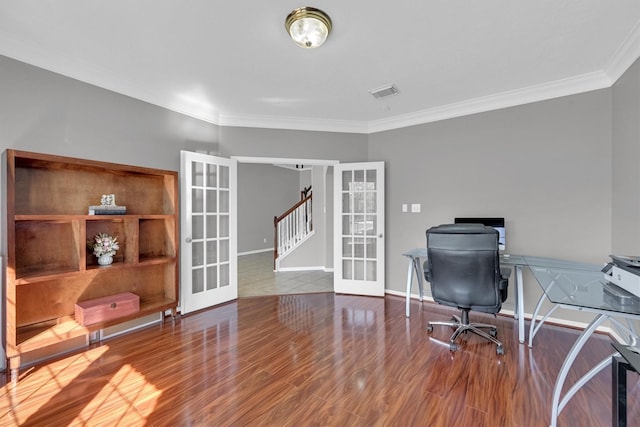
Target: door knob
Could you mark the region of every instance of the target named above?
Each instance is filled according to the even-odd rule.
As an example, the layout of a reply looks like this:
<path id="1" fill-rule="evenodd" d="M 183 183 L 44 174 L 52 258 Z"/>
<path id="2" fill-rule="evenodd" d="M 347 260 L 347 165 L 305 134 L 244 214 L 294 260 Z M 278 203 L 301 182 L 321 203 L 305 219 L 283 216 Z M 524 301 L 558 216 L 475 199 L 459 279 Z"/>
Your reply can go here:
<path id="1" fill-rule="evenodd" d="M 192 238 L 191 237 L 188 237 L 184 240 L 188 243 L 191 243 L 192 242 Z"/>

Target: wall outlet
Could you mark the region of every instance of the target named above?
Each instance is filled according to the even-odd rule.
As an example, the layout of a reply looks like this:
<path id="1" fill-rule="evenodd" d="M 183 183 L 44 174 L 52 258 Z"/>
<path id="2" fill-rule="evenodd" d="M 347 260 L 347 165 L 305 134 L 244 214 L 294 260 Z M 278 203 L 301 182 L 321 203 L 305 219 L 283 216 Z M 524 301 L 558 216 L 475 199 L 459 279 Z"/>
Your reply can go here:
<path id="1" fill-rule="evenodd" d="M 420 213 L 421 211 L 421 205 L 419 204 L 411 204 L 411 212 L 414 213 Z"/>
<path id="2" fill-rule="evenodd" d="M 263 243 L 267 243 L 267 238 L 264 238 L 263 241 Z"/>

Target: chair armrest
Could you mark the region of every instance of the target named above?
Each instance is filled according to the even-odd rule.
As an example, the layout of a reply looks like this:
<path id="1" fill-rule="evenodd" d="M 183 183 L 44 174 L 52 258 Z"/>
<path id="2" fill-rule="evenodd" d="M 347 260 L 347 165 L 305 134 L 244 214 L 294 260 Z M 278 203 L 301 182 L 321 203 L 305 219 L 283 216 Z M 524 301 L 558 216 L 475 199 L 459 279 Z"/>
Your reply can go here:
<path id="1" fill-rule="evenodd" d="M 428 261 L 425 261 L 423 264 L 424 278 L 429 282 L 431 282 Z"/>
<path id="2" fill-rule="evenodd" d="M 502 279 L 507 280 L 508 280 L 510 276 L 512 271 L 511 268 L 500 267 L 500 274 Z"/>

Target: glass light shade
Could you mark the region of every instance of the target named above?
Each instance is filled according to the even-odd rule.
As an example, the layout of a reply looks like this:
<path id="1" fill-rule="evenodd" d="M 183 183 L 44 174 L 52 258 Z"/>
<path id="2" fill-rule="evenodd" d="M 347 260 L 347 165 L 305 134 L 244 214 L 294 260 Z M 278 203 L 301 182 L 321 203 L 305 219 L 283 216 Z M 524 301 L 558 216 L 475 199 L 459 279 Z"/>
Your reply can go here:
<path id="1" fill-rule="evenodd" d="M 323 44 L 331 31 L 331 20 L 325 13 L 317 9 L 309 7 L 296 9 L 290 13 L 285 22 L 285 26 L 291 37 L 298 46 L 305 48 L 316 48 Z"/>

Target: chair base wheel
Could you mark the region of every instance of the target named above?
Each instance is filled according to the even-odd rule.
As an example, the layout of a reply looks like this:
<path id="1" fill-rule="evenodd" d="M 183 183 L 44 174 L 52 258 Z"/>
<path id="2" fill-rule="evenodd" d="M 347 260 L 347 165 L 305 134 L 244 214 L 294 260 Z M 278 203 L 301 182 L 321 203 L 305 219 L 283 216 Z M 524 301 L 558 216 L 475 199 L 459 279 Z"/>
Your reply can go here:
<path id="1" fill-rule="evenodd" d="M 431 324 L 427 325 L 427 328 L 426 328 L 429 333 L 432 333 L 434 328 L 433 329 L 433 325 L 429 325 Z"/>
<path id="2" fill-rule="evenodd" d="M 496 337 L 497 335 L 497 329 L 495 328 L 491 328 L 489 332 L 489 333 L 492 337 Z"/>
<path id="3" fill-rule="evenodd" d="M 498 346 L 497 345 L 497 349 L 496 351 L 498 355 L 504 355 L 504 350 L 502 345 Z"/>
<path id="4" fill-rule="evenodd" d="M 456 343 L 450 343 L 450 351 L 453 352 L 457 351 L 459 347 L 458 346 Z"/>

